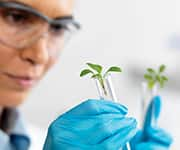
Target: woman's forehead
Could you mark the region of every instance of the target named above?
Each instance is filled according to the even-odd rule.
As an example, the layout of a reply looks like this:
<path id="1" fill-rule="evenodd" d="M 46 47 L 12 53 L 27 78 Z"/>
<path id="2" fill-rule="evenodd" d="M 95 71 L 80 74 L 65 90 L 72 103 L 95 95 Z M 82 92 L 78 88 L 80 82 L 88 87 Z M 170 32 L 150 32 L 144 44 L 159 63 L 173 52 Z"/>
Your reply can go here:
<path id="1" fill-rule="evenodd" d="M 73 12 L 74 0 L 2 0 L 5 1 L 9 1 L 22 3 L 32 7 L 36 9 L 45 15 L 46 15 L 51 18 L 55 18 L 59 17 L 72 15 Z"/>

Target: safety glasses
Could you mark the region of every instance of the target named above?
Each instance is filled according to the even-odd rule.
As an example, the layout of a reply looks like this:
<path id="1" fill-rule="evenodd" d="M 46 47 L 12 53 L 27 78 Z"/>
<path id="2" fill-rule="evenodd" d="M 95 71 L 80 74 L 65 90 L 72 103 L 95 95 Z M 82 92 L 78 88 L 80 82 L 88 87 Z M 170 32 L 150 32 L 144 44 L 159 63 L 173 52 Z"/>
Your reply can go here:
<path id="1" fill-rule="evenodd" d="M 80 25 L 76 22 L 72 16 L 69 16 L 52 19 L 39 12 L 31 7 L 21 3 L 13 2 L 7 2 L 1 1 L 0 4 L 0 42 L 4 44 L 9 47 L 17 49 L 21 49 L 25 48 L 29 46 L 41 38 L 46 38 L 47 42 L 46 41 L 48 50 L 52 51 L 53 54 L 60 50 L 64 45 L 68 38 L 76 31 L 80 29 Z"/>

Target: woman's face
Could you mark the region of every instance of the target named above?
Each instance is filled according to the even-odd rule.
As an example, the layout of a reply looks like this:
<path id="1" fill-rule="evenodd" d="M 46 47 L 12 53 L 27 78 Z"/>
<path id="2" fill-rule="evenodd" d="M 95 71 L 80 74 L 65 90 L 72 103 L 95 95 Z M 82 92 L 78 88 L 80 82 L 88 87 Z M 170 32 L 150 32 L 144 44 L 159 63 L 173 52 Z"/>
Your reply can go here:
<path id="1" fill-rule="evenodd" d="M 21 50 L 14 49 L 4 45 L 0 43 L 0 107 L 14 107 L 21 103 L 26 97 L 32 88 L 45 74 L 57 60 L 58 57 L 49 56 L 46 45 L 47 40 L 45 38 L 41 38 L 34 43 L 30 46 Z M 51 18 L 55 18 L 60 17 L 72 15 L 73 4 L 73 0 L 11 0 L 13 1 L 23 3 L 30 6 L 34 8 L 45 15 Z M 30 77 L 31 79 L 23 78 L 25 77 Z M 3 0 L 6 1 L 12 1 L 10 0 Z"/>

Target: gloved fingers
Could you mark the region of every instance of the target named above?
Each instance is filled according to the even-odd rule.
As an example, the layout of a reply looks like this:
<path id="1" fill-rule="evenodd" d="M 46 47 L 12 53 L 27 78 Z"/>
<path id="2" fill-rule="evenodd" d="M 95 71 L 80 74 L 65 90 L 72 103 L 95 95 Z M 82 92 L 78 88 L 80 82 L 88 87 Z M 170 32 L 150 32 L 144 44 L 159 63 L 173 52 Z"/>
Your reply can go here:
<path id="1" fill-rule="evenodd" d="M 100 144 L 102 148 L 100 149 L 107 150 L 118 150 L 120 148 L 124 147 L 126 143 L 130 141 L 133 138 L 137 131 L 136 125 L 136 121 L 134 121 L 133 125 L 129 126 L 125 128 L 122 128 L 118 130 L 113 134 L 110 136 L 106 138 L 102 141 L 101 142 Z"/>
<path id="2" fill-rule="evenodd" d="M 138 144 L 134 147 L 136 148 L 131 150 L 168 150 L 169 148 L 165 146 L 158 143 L 152 142 L 145 142 L 143 143 Z"/>
<path id="3" fill-rule="evenodd" d="M 84 125 L 84 127 L 86 129 L 88 127 L 92 127 L 97 124 L 104 124 L 108 122 L 108 121 L 113 119 L 115 120 L 117 119 L 122 120 L 126 117 L 120 113 L 109 113 L 107 114 L 90 115 L 73 115 L 75 114 L 69 115 L 71 114 L 67 115 L 63 115 L 59 117 L 54 121 L 51 124 L 51 126 L 55 126 L 52 128 L 58 128 L 58 126 L 65 126 L 69 127 L 70 125 L 70 128 L 75 128 L 75 129 L 79 128 L 80 125 L 82 127 L 82 129 Z"/>
<path id="4" fill-rule="evenodd" d="M 157 121 L 159 117 L 161 110 L 161 100 L 160 96 L 156 96 L 152 99 L 151 103 L 150 103 L 146 113 L 144 124 L 144 129 L 145 131 L 147 127 L 148 129 L 151 125 L 152 127 L 152 121 L 155 121 L 153 120 Z"/>
<path id="5" fill-rule="evenodd" d="M 43 150 L 91 150 L 91 148 L 89 146 L 85 145 L 79 145 L 78 141 L 77 143 L 73 141 L 72 142 L 69 138 L 69 140 L 60 139 L 57 141 L 53 141 L 50 143 L 49 144 L 45 143 L 45 147 L 44 145 Z"/>
<path id="6" fill-rule="evenodd" d="M 166 132 L 162 129 L 153 127 L 148 127 L 150 128 L 147 128 L 146 132 L 138 131 L 136 135 L 134 137 L 130 142 L 131 148 L 132 150 L 148 150 L 150 149 L 154 150 L 158 150 L 164 148 L 167 150 L 170 146 L 171 145 L 173 140 L 171 136 Z M 147 149 L 146 148 L 147 146 Z"/>
<path id="7" fill-rule="evenodd" d="M 117 114 L 106 114 L 90 116 L 86 115 L 87 116 L 66 116 L 58 117 L 60 118 L 56 120 L 49 126 L 55 130 L 57 130 L 59 128 L 64 127 L 74 130 L 86 130 L 90 128 L 94 128 L 98 126 L 105 126 L 107 124 L 116 122 L 121 124 L 118 125 L 118 127 L 125 124 L 122 122 L 126 122 L 127 123 L 129 119 L 127 118 L 126 118 L 120 114 L 116 113 Z"/>
<path id="8" fill-rule="evenodd" d="M 126 117 L 120 113 L 106 113 L 106 114 L 90 115 L 65 115 L 61 116 L 57 119 L 54 121 L 58 123 L 58 122 L 62 122 L 63 119 L 63 123 L 64 122 L 68 121 L 68 123 L 70 122 L 75 123 L 73 122 L 79 120 L 83 122 L 84 120 L 86 123 L 87 119 L 88 121 L 92 121 L 93 123 L 97 121 L 100 122 L 105 122 L 112 119 L 123 119 Z"/>
<path id="9" fill-rule="evenodd" d="M 101 100 L 96 100 L 90 99 L 88 100 L 87 100 L 78 105 L 70 110 L 64 114 L 62 115 L 94 115 L 110 113 L 121 113 L 122 115 L 126 115 L 127 113 L 127 108 L 124 106 L 120 104 L 112 102 L 113 101 Z"/>
<path id="10" fill-rule="evenodd" d="M 50 139 L 47 135 L 45 142 L 43 146 L 43 150 L 50 150 L 52 142 L 51 137 Z"/>
<path id="11" fill-rule="evenodd" d="M 169 134 L 165 131 L 163 129 L 157 128 L 149 128 L 148 133 L 148 138 L 152 141 L 158 142 L 159 143 L 163 145 L 170 146 L 172 143 L 173 139 L 170 134 Z"/>
<path id="12" fill-rule="evenodd" d="M 135 150 L 137 144 L 142 142 L 143 138 L 143 132 L 142 131 L 138 131 L 135 136 L 134 136 L 130 142 L 131 149 L 134 150 Z"/>
<path id="13" fill-rule="evenodd" d="M 62 119 L 61 118 L 61 122 L 56 122 L 50 126 L 49 130 L 49 134 L 56 135 L 56 137 L 62 138 L 66 137 L 76 141 L 82 142 L 82 144 L 96 144 L 103 140 L 104 139 L 110 136 L 119 130 L 125 130 L 132 126 L 136 126 L 136 120 L 132 118 L 120 118 L 117 113 L 114 115 L 108 115 L 104 116 L 104 114 L 100 119 L 99 115 L 97 118 L 95 115 L 95 117 L 76 119 L 72 118 L 66 119 L 68 118 Z"/>
<path id="14" fill-rule="evenodd" d="M 88 143 L 92 144 L 103 143 L 103 144 L 107 142 L 114 143 L 115 145 L 117 141 L 116 140 L 115 142 L 116 138 L 113 139 L 117 133 L 121 134 L 122 135 L 118 137 L 119 142 L 117 143 L 121 143 L 124 140 L 128 138 L 129 135 L 128 135 L 130 131 L 132 131 L 135 127 L 136 129 L 137 124 L 136 120 L 132 118 L 128 118 L 124 119 L 121 120 L 119 119 L 114 119 L 108 123 L 105 124 L 98 127 L 97 128 L 96 132 L 90 132 L 88 137 L 92 137 L 88 140 Z"/>
<path id="15" fill-rule="evenodd" d="M 74 150 L 90 150 L 92 149 L 97 150 L 102 149 L 107 150 L 115 148 L 123 145 L 122 142 L 124 143 L 133 137 L 136 131 L 136 123 L 135 119 L 124 117 L 127 113 L 127 108 L 122 105 L 110 101 L 102 100 L 87 100 L 59 117 L 50 125 L 46 142 L 48 143 L 49 149 L 57 150 L 60 149 L 69 150 L 67 149 Z"/>

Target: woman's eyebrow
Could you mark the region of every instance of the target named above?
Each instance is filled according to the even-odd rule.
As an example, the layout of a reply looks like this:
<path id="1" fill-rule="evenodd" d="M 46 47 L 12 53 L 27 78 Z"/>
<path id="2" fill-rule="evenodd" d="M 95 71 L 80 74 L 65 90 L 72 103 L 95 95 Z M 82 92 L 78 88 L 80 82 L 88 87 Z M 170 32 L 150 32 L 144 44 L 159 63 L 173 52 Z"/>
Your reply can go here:
<path id="1" fill-rule="evenodd" d="M 53 19 L 58 20 L 63 20 L 61 19 L 65 20 L 67 19 L 68 20 L 73 20 L 73 16 L 72 15 L 68 15 L 66 16 L 56 17 Z"/>

